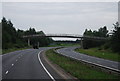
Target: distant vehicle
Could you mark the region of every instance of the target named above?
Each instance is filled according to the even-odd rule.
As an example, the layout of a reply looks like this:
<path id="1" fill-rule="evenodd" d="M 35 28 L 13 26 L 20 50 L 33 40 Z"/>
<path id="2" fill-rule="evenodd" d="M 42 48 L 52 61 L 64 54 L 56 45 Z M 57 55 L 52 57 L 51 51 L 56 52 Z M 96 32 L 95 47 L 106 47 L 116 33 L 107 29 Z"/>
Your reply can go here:
<path id="1" fill-rule="evenodd" d="M 34 50 L 35 49 L 38 49 L 38 46 L 37 45 L 33 45 Z"/>

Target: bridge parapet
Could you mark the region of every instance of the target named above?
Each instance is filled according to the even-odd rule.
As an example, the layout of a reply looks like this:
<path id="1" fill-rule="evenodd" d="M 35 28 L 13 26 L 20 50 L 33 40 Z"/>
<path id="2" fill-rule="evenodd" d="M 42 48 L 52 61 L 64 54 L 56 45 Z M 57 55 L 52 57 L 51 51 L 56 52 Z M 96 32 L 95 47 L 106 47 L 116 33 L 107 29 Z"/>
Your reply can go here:
<path id="1" fill-rule="evenodd" d="M 27 38 L 36 37 L 61 37 L 74 38 L 82 38 L 80 39 L 85 38 L 92 39 L 105 40 L 109 39 L 110 38 L 100 37 L 90 36 L 86 36 L 75 34 L 47 34 L 43 35 L 39 34 L 34 34 L 36 35 L 29 35 L 23 36 L 23 38 Z"/>
<path id="2" fill-rule="evenodd" d="M 46 34 L 46 36 L 69 36 L 80 37 L 84 37 L 82 35 L 74 34 Z"/>
<path id="3" fill-rule="evenodd" d="M 28 38 L 28 46 L 30 46 L 30 38 L 35 37 L 61 37 L 74 38 L 81 38 L 81 43 L 81 48 L 83 48 L 83 41 L 82 40 L 84 40 L 84 38 L 96 40 L 101 40 L 99 41 L 104 40 L 108 40 L 109 38 L 100 37 L 88 36 L 79 35 L 73 34 L 47 34 L 43 35 L 39 34 L 34 34 L 36 35 L 27 35 L 22 37 L 24 38 Z"/>

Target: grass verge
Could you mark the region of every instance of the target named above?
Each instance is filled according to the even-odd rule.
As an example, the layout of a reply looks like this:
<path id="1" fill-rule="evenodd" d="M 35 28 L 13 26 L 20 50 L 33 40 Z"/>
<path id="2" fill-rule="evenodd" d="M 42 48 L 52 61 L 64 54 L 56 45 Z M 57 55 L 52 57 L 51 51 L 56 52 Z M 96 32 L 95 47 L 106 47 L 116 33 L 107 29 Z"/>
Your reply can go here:
<path id="1" fill-rule="evenodd" d="M 76 49 L 75 50 L 75 51 L 80 53 L 87 54 L 88 55 L 97 57 L 110 60 L 115 61 L 116 61 L 120 62 L 120 58 L 119 60 L 120 54 L 114 53 L 110 51 L 106 50 L 98 50 L 98 48 L 82 49 L 78 48 Z"/>
<path id="2" fill-rule="evenodd" d="M 89 81 L 91 78 L 92 80 L 93 81 L 94 78 L 94 81 L 107 81 L 107 79 L 118 79 L 118 76 L 116 75 L 106 73 L 101 71 L 97 69 L 93 69 L 93 68 L 84 64 L 82 64 L 82 63 L 77 61 L 63 56 L 56 53 L 51 49 L 51 50 L 46 51 L 46 55 L 48 58 L 50 60 L 54 63 L 58 65 L 73 76 L 79 78 L 77 79 L 81 79 L 81 81 Z"/>
<path id="3" fill-rule="evenodd" d="M 15 51 L 27 49 L 29 48 L 11 48 L 9 49 L 4 49 L 2 50 L 2 54 L 3 54 Z"/>
<path id="4" fill-rule="evenodd" d="M 81 46 L 78 44 L 66 44 L 62 43 L 60 44 L 50 45 L 47 47 L 54 47 L 63 46 L 67 47 L 68 46 Z"/>

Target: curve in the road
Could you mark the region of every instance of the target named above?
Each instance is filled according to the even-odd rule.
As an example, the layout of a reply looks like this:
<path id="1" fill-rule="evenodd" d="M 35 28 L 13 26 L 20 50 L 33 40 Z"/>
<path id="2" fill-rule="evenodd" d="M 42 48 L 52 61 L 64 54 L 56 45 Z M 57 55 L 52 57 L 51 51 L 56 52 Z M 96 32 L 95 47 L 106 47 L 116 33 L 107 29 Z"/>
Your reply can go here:
<path id="1" fill-rule="evenodd" d="M 46 72 L 50 77 L 53 81 L 55 81 L 54 77 L 51 75 L 42 62 L 40 58 L 40 53 L 42 52 L 41 50 L 38 54 L 38 58 L 40 63 Z"/>
<path id="2" fill-rule="evenodd" d="M 94 64 L 101 66 L 105 66 L 104 67 L 118 71 L 120 71 L 118 66 L 119 66 L 120 63 L 118 62 L 108 60 L 104 59 L 91 56 L 79 53 L 75 52 L 74 50 L 79 47 L 68 47 L 66 48 L 62 48 L 57 50 L 58 53 L 68 57 L 73 58 L 79 60 L 80 60 Z"/>
<path id="3" fill-rule="evenodd" d="M 48 66 L 50 65 L 44 64 L 46 63 L 42 61 L 44 61 L 43 58 L 40 57 L 42 49 L 43 50 L 51 49 L 51 47 L 48 48 L 32 49 L 18 51 L 16 52 L 12 52 L 2 56 L 3 60 L 2 58 L 2 78 L 5 79 L 48 79 L 54 81 L 56 80 L 54 79 L 61 79 L 61 75 L 60 77 L 56 72 L 55 73 L 53 69 Z M 46 66 L 44 65 L 47 65 L 47 69 L 45 71 Z M 48 72 L 51 72 L 52 73 L 50 73 Z M 54 75 L 56 76 L 53 76 Z"/>

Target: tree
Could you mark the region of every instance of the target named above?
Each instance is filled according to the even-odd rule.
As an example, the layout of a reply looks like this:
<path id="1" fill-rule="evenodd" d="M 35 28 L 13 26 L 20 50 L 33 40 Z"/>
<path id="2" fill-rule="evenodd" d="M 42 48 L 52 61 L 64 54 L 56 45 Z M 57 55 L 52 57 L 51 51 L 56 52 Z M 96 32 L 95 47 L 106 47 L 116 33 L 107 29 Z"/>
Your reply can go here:
<path id="1" fill-rule="evenodd" d="M 105 25 L 102 29 L 102 27 L 97 30 L 99 31 L 93 30 L 95 31 L 88 30 L 86 29 L 84 33 L 84 36 L 88 36 L 99 37 L 107 37 L 108 35 L 107 36 L 108 31 L 106 26 Z M 83 48 L 87 49 L 90 48 L 100 46 L 104 44 L 105 43 L 104 39 L 103 41 L 99 41 L 94 39 L 95 40 L 92 39 L 84 38 L 83 43 Z"/>
<path id="2" fill-rule="evenodd" d="M 118 22 L 117 21 L 114 25 L 113 23 L 114 27 L 113 34 L 111 40 L 111 46 L 113 51 L 115 52 L 119 52 L 120 54 L 120 26 Z"/>
<path id="3" fill-rule="evenodd" d="M 40 31 L 36 32 L 35 28 L 31 28 L 31 27 L 27 30 L 26 31 L 18 29 L 17 31 L 15 28 L 14 26 L 13 28 L 13 22 L 12 24 L 11 20 L 6 20 L 6 19 L 4 16 L 0 24 L 2 24 L 2 36 L 3 34 L 2 39 L 2 47 L 3 49 L 16 48 L 21 48 L 27 46 L 27 39 L 23 39 L 22 36 L 26 35 L 30 35 L 37 34 L 45 35 L 43 31 Z M 35 38 L 31 38 L 31 45 L 37 44 L 39 41 L 40 45 L 39 43 L 40 46 L 45 46 L 49 44 L 52 40 L 51 38 L 45 38 L 33 37 Z"/>
<path id="4" fill-rule="evenodd" d="M 99 29 L 98 31 L 99 35 L 97 36 L 102 37 L 108 37 L 108 33 L 107 35 L 108 31 L 106 26 L 104 26 L 104 27 Z"/>
<path id="5" fill-rule="evenodd" d="M 87 30 L 87 28 L 84 33 L 84 36 L 93 36 L 93 32 L 91 30 Z"/>

